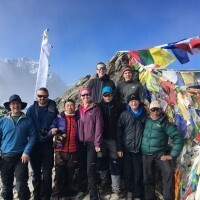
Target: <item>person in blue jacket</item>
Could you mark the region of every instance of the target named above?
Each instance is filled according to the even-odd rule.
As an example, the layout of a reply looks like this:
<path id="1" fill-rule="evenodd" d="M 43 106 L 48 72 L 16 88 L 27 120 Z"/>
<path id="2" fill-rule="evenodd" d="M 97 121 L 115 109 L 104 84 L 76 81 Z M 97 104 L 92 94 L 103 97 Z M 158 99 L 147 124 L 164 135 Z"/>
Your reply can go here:
<path id="1" fill-rule="evenodd" d="M 37 101 L 33 102 L 35 103 L 29 107 L 26 114 L 32 118 L 36 128 L 36 130 L 39 136 L 36 144 L 34 147 L 32 152 L 30 156 L 30 160 L 31 166 L 33 170 L 33 181 L 32 181 L 34 189 L 33 193 L 34 197 L 34 200 L 50 200 L 51 196 L 52 186 L 52 169 L 54 165 L 54 157 L 53 140 L 52 136 L 48 137 L 48 132 L 51 125 L 53 121 L 57 116 L 58 112 L 55 101 L 49 99 L 49 93 L 47 89 L 43 87 L 37 90 Z"/>
<path id="2" fill-rule="evenodd" d="M 27 103 L 21 101 L 21 98 L 16 94 L 11 96 L 8 102 L 4 103 L 5 108 L 11 112 L 0 119 L 0 143 L 1 157 L 0 166 L 2 185 L 3 183 L 1 195 L 3 199 L 8 200 L 13 200 L 13 187 L 14 175 L 16 178 L 16 189 L 18 193 L 18 198 L 21 200 L 28 200 L 30 197 L 30 191 L 28 187 L 28 166 L 29 156 L 32 149 L 35 143 L 36 143 L 37 135 L 33 122 L 31 118 L 26 116 L 21 110 L 22 110 L 26 107 Z"/>

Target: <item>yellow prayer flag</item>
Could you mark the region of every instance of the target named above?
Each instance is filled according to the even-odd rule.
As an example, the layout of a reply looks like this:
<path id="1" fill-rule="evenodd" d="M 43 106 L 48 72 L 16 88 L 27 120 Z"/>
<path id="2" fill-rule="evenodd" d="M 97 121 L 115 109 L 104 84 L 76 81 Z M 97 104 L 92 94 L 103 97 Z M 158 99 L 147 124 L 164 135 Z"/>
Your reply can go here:
<path id="1" fill-rule="evenodd" d="M 159 47 L 157 47 L 149 49 L 150 52 L 154 60 L 154 63 L 158 65 L 162 68 L 164 68 L 176 60 L 171 54 L 171 53 L 166 50 Z"/>

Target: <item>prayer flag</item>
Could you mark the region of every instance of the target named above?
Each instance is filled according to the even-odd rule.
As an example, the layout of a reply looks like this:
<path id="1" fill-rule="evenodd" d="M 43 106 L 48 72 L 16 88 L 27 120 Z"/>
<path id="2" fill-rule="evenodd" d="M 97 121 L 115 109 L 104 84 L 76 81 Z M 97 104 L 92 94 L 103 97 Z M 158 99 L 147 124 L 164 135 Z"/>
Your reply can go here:
<path id="1" fill-rule="evenodd" d="M 37 95 L 36 97 L 36 92 L 39 88 L 43 87 L 47 87 L 46 86 L 48 74 L 49 60 L 50 53 L 50 49 L 53 47 L 48 43 L 48 37 L 47 33 L 48 29 L 46 29 L 43 34 L 43 37 L 41 47 L 40 57 L 39 61 L 39 65 L 37 74 L 37 78 L 36 82 L 34 98 L 36 101 Z"/>
<path id="2" fill-rule="evenodd" d="M 166 50 L 159 47 L 154 47 L 156 48 L 149 49 L 150 52 L 153 58 L 155 64 L 159 65 L 162 68 L 164 68 L 170 64 L 175 61 L 175 58 Z"/>

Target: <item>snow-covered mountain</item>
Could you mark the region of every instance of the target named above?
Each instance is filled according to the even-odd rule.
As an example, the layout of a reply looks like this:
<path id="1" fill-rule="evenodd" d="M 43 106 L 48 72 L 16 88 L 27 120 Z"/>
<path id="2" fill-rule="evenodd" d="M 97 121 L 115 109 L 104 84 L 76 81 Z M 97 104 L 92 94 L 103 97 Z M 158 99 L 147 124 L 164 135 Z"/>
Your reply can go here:
<path id="1" fill-rule="evenodd" d="M 37 74 L 38 62 L 29 60 L 27 57 L 23 57 L 19 59 L 0 59 L 0 106 L 3 102 L 7 101 L 12 94 L 19 94 L 21 97 L 23 101 L 28 102 L 29 105 L 33 102 L 36 79 Z M 63 82 L 59 76 L 52 72 L 50 72 L 48 78 L 47 87 L 50 93 L 50 99 L 54 99 L 58 97 L 64 93 L 68 88 L 66 84 Z"/>

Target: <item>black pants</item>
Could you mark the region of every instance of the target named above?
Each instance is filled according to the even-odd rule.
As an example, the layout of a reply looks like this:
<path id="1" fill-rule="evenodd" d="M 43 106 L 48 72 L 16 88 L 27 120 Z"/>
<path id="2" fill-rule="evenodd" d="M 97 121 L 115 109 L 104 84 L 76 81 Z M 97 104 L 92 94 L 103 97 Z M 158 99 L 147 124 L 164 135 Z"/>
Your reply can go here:
<path id="1" fill-rule="evenodd" d="M 1 194 L 3 199 L 8 200 L 12 200 L 13 198 L 13 189 L 14 175 L 16 178 L 16 189 L 18 193 L 18 198 L 21 200 L 28 200 L 30 197 L 30 192 L 29 190 L 27 180 L 28 182 L 28 164 L 23 164 L 21 159 L 21 155 L 10 156 L 4 155 L 3 156 L 1 162 L 1 170 L 2 188 L 2 192 Z"/>
<path id="2" fill-rule="evenodd" d="M 49 143 L 40 143 L 35 145 L 32 151 L 30 159 L 31 164 L 33 171 L 33 179 L 32 184 L 33 182 L 34 191 L 33 189 L 34 200 L 50 200 L 52 187 L 52 170 L 54 163 L 54 150 L 52 146 L 52 142 L 47 142 Z"/>
<path id="3" fill-rule="evenodd" d="M 162 182 L 163 186 L 163 196 L 165 200 L 174 200 L 175 181 L 174 178 L 174 169 L 171 160 L 161 161 L 160 158 L 163 154 L 164 153 L 156 153 L 158 154 L 148 155 L 143 155 L 143 172 L 144 176 L 145 196 L 145 200 L 154 200 L 156 199 L 155 194 L 155 171 L 158 171 L 158 169 L 161 173 Z"/>
<path id="4" fill-rule="evenodd" d="M 142 161 L 142 157 L 141 153 L 138 153 L 124 152 L 124 155 L 123 160 L 124 158 L 123 165 L 123 171 L 125 184 L 125 188 L 127 192 L 129 192 L 133 193 L 133 197 L 138 198 L 142 198 L 144 189 L 143 184 L 143 174 Z"/>
<path id="5" fill-rule="evenodd" d="M 79 147 L 79 191 L 87 191 L 87 179 L 88 181 L 90 197 L 91 200 L 99 200 L 99 193 L 97 183 L 96 163 L 96 153 L 95 148 L 93 143 L 87 142 L 86 143 L 80 142 Z"/>
<path id="6" fill-rule="evenodd" d="M 72 185 L 72 181 L 75 169 L 76 168 L 78 163 L 77 152 L 73 153 L 60 152 L 56 152 L 55 155 L 55 165 L 56 163 L 55 170 L 55 189 L 53 192 L 54 195 L 60 197 L 67 196 L 69 191 L 70 191 Z"/>

